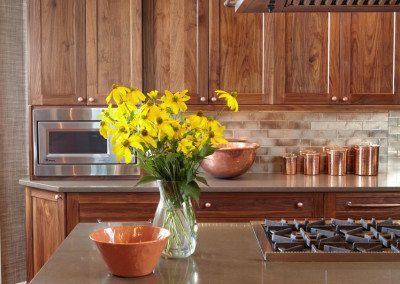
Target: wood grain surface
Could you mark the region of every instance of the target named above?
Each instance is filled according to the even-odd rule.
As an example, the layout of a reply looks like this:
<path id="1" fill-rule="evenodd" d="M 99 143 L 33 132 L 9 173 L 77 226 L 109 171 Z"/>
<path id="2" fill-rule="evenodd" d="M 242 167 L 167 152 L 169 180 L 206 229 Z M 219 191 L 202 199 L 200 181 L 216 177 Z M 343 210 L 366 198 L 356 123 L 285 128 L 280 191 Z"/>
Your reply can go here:
<path id="1" fill-rule="evenodd" d="M 87 72 L 87 96 L 89 105 L 105 105 L 105 98 L 108 94 L 113 84 L 117 84 L 142 89 L 142 35 L 141 0 L 123 0 L 119 1 L 105 0 L 88 0 L 86 3 L 86 52 L 87 62 L 86 66 Z"/>
<path id="2" fill-rule="evenodd" d="M 29 58 L 30 62 L 30 103 L 33 105 L 48 105 L 63 104 L 67 105 L 82 104 L 76 100 L 80 97 L 86 98 L 85 54 L 85 12 L 84 1 L 37 0 L 29 1 L 29 50 L 30 54 Z"/>

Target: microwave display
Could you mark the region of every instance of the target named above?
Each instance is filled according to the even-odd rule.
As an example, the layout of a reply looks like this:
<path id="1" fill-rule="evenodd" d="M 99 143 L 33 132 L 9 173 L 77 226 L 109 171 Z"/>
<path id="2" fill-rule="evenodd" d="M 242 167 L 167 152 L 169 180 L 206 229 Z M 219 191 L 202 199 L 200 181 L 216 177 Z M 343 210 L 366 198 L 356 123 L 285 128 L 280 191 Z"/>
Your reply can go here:
<path id="1" fill-rule="evenodd" d="M 48 144 L 49 150 L 49 154 L 107 154 L 107 141 L 100 135 L 98 131 L 49 131 L 49 139 Z"/>

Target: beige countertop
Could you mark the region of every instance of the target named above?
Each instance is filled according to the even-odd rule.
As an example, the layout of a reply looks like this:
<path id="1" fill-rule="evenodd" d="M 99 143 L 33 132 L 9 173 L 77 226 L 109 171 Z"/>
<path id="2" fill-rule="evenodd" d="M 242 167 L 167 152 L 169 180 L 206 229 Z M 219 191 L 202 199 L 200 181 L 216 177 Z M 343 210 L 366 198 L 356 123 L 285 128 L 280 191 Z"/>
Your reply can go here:
<path id="1" fill-rule="evenodd" d="M 340 176 L 331 176 L 324 174 L 313 176 L 307 176 L 300 174 L 296 175 L 270 174 L 261 174 L 249 173 L 234 179 L 217 179 L 206 175 L 210 187 L 201 185 L 203 192 L 350 192 L 400 191 L 400 171 L 396 171 L 391 173 L 382 173 L 377 176 L 358 176 L 354 175 Z M 27 178 L 19 180 L 20 185 L 57 192 L 158 192 L 155 182 L 134 189 L 135 180 L 30 180 Z"/>
<path id="2" fill-rule="evenodd" d="M 187 259 L 165 259 L 161 258 L 153 274 L 138 278 L 121 278 L 110 275 L 95 246 L 88 238 L 89 233 L 98 228 L 122 224 L 120 223 L 102 223 L 100 224 L 79 224 L 71 233 L 31 282 L 33 284 L 49 284 L 84 283 L 88 284 L 101 283 L 117 284 L 122 283 L 222 283 L 272 283 L 276 284 L 285 283 L 339 283 L 343 284 L 352 283 L 400 283 L 400 266 L 397 262 L 390 263 L 386 262 L 378 263 L 335 262 L 327 263 L 318 262 L 308 263 L 302 263 L 294 262 L 290 263 L 268 262 L 263 261 L 255 238 L 249 224 L 239 223 L 200 223 L 199 228 L 199 236 L 198 243 L 195 253 Z"/>

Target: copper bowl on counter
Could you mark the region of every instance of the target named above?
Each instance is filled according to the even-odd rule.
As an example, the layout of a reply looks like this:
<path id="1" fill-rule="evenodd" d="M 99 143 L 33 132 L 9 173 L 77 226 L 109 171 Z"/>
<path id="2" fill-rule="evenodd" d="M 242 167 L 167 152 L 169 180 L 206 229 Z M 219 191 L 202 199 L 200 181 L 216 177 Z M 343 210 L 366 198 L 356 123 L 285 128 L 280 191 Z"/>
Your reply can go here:
<path id="1" fill-rule="evenodd" d="M 256 155 L 256 149 L 260 147 L 257 143 L 237 142 L 228 142 L 228 144 L 221 145 L 213 154 L 207 157 L 202 161 L 201 166 L 205 171 L 215 177 L 220 178 L 233 178 L 239 176 L 243 174 L 251 167 L 254 162 Z"/>

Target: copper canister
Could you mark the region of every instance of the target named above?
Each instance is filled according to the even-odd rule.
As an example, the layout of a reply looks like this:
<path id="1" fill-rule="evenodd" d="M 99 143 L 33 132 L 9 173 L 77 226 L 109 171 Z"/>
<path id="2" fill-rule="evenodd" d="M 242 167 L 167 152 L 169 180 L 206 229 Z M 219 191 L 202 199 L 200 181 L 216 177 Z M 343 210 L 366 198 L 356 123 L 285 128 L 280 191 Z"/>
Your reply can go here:
<path id="1" fill-rule="evenodd" d="M 355 174 L 360 175 L 373 176 L 378 174 L 379 154 L 379 145 L 371 144 L 363 144 L 354 146 L 355 156 Z"/>
<path id="2" fill-rule="evenodd" d="M 312 152 L 308 152 L 304 154 L 304 174 L 307 175 L 318 175 L 320 172 L 320 153 Z"/>
<path id="3" fill-rule="evenodd" d="M 323 146 L 321 150 L 320 161 L 320 173 L 322 174 L 326 174 L 328 173 L 327 162 L 327 152 L 328 148 L 324 146 Z"/>
<path id="4" fill-rule="evenodd" d="M 304 173 L 304 155 L 307 153 L 316 153 L 316 151 L 309 149 L 304 149 L 299 151 L 299 154 L 297 158 L 297 173 Z"/>
<path id="5" fill-rule="evenodd" d="M 297 172 L 297 155 L 293 154 L 285 154 L 283 157 L 283 173 L 287 175 L 295 175 Z"/>
<path id="6" fill-rule="evenodd" d="M 329 148 L 327 151 L 327 158 L 328 174 L 330 175 L 337 176 L 341 176 L 346 175 L 347 163 L 347 153 L 348 149 L 345 147 L 341 147 L 336 146 Z"/>

